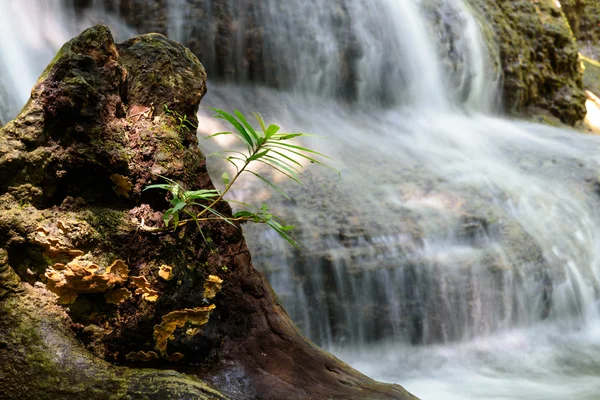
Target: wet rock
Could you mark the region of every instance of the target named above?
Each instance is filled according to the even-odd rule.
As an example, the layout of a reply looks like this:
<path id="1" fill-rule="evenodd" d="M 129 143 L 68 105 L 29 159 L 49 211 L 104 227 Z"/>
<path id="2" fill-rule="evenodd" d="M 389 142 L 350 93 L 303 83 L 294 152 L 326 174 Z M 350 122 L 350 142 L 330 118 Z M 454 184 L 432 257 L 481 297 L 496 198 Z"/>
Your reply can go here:
<path id="1" fill-rule="evenodd" d="M 557 117 L 564 123 L 572 125 L 586 117 L 585 95 L 582 89 L 582 78 L 576 42 L 565 16 L 553 1 L 540 1 L 522 0 L 498 2 L 491 0 L 468 0 L 475 10 L 480 13 L 480 19 L 484 26 L 489 48 L 498 53 L 501 64 L 504 103 L 509 112 L 519 115 L 533 113 L 537 113 L 536 109 L 540 109 Z"/>
<path id="2" fill-rule="evenodd" d="M 578 40 L 582 52 L 587 56 L 599 60 L 600 58 L 600 3 L 596 0 L 563 0 L 560 2 L 574 34 Z"/>

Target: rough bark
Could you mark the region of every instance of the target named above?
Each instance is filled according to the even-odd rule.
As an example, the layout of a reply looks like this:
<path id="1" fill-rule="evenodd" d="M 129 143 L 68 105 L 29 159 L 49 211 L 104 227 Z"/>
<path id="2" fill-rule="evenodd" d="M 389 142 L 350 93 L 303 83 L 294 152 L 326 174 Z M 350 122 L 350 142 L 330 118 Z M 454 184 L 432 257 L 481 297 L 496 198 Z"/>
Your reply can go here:
<path id="1" fill-rule="evenodd" d="M 160 175 L 180 181 L 185 188 L 213 189 L 194 131 L 184 130 L 175 117 L 184 115 L 196 123 L 195 112 L 206 90 L 204 69 L 195 56 L 184 47 L 157 34 L 143 35 L 116 46 L 107 27 L 100 26 L 87 30 L 62 48 L 32 90 L 32 97 L 19 116 L 0 130 L 0 369 L 0 398 L 13 399 L 177 398 L 224 399 L 414 399 L 401 386 L 380 384 L 366 377 L 309 342 L 292 323 L 264 278 L 254 268 L 240 228 L 216 221 L 202 223 L 203 235 L 191 224 L 174 233 L 150 234 L 139 229 L 141 224 L 158 226 L 169 203 L 162 192 L 142 190 Z M 224 202 L 218 210 L 230 216 L 231 209 Z"/>

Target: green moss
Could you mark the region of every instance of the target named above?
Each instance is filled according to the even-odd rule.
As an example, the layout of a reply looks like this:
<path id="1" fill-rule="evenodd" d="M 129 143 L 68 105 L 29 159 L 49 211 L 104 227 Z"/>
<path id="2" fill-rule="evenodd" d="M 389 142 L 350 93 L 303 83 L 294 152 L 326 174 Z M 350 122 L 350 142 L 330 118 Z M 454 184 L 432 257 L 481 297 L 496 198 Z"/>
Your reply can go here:
<path id="1" fill-rule="evenodd" d="M 3 317 L 0 321 L 0 329 L 2 342 L 11 352 L 0 352 L 0 397 L 7 400 L 27 398 L 41 400 L 50 400 L 65 398 L 76 400 L 135 399 L 149 399 L 186 398 L 219 400 L 226 398 L 200 380 L 172 371 L 163 371 L 148 369 L 133 369 L 113 366 L 102 360 L 93 357 L 75 341 L 72 333 L 65 326 L 61 310 L 51 305 L 41 294 L 29 288 L 18 295 L 12 295 L 0 303 L 0 313 Z"/>
<path id="2" fill-rule="evenodd" d="M 595 94 L 596 96 L 600 96 L 600 64 L 599 62 L 583 56 L 581 56 L 582 63 L 584 67 L 583 81 L 584 89 L 588 90 Z"/>
<path id="3" fill-rule="evenodd" d="M 596 0 L 561 0 L 562 9 L 572 28 L 575 35 L 579 41 L 597 43 L 600 38 L 600 3 Z"/>
<path id="4" fill-rule="evenodd" d="M 491 50 L 491 54 L 498 54 L 501 65 L 504 105 L 509 113 L 518 115 L 529 114 L 528 108 L 543 109 L 557 117 L 563 122 L 572 126 L 585 117 L 585 97 L 583 93 L 575 40 L 564 13 L 550 0 L 539 1 L 519 0 L 498 2 L 494 0 L 468 0 L 481 21 L 486 42 Z"/>
<path id="5" fill-rule="evenodd" d="M 46 80 L 57 62 L 61 59 L 62 59 L 65 54 L 65 53 L 69 51 L 71 47 L 69 42 L 68 42 L 61 47 L 53 59 L 44 70 L 38 79 L 36 84 L 38 84 Z"/>
<path id="6" fill-rule="evenodd" d="M 129 231 L 131 227 L 127 220 L 124 212 L 109 208 L 91 207 L 80 213 L 82 219 L 92 226 L 93 226 L 96 231 L 101 233 L 100 242 L 103 243 L 111 243 L 113 237 L 118 237 L 125 232 Z"/>

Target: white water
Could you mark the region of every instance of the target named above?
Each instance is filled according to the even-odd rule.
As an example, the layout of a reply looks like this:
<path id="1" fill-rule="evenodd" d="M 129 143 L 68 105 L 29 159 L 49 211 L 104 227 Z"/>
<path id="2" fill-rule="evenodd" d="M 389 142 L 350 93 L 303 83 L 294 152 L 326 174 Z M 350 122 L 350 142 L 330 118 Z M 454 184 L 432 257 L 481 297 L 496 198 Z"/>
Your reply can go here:
<path id="1" fill-rule="evenodd" d="M 331 155 L 343 178 L 312 168 L 306 189 L 290 190 L 299 200 L 291 204 L 275 197 L 268 201 L 298 227 L 297 236 L 305 251 L 299 254 L 266 230 L 250 226 L 246 230 L 256 266 L 264 270 L 297 324 L 313 339 L 374 378 L 399 383 L 423 399 L 600 399 L 600 334 L 598 310 L 600 231 L 598 183 L 600 172 L 600 140 L 573 132 L 487 116 L 495 101 L 495 79 L 477 23 L 460 0 L 347 0 L 342 2 L 289 0 L 290 14 L 281 9 L 277 0 L 261 1 L 260 14 L 270 33 L 265 39 L 265 57 L 279 60 L 274 70 L 289 84 L 286 92 L 249 85 L 243 71 L 236 72 L 240 84 L 212 84 L 204 105 L 260 112 L 288 130 L 300 130 L 326 136 L 310 144 Z M 29 89 L 57 47 L 80 29 L 69 6 L 38 0 L 1 2 L 0 75 L 12 77 L 3 86 L 19 106 L 24 103 Z M 339 72 L 346 67 L 339 55 L 350 35 L 357 50 L 353 63 L 356 86 L 353 102 L 338 101 L 340 89 L 347 84 Z M 448 55 L 439 44 L 446 38 L 423 19 L 431 6 L 451 26 L 454 54 Z M 169 34 L 185 39 L 190 25 L 175 0 L 171 0 Z M 235 194 L 246 199 L 269 197 L 251 180 Z M 117 24 L 97 6 L 85 14 L 84 23 L 99 17 Z M 214 132 L 223 128 L 201 113 L 201 130 Z M 332 15 L 342 12 L 353 22 L 340 25 Z M 448 67 L 447 57 L 463 65 L 457 70 Z M 234 64 L 243 70 L 240 45 Z M 222 166 L 213 164 L 215 174 Z"/>

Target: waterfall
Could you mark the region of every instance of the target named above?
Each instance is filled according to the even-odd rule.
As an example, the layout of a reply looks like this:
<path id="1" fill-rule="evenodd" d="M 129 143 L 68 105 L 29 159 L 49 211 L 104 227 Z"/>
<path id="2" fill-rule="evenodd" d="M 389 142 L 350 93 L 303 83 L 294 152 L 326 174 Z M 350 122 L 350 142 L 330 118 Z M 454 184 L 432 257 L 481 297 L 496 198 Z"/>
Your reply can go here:
<path id="1" fill-rule="evenodd" d="M 73 5 L 75 0 L 19 0 L 18 2 L 10 1 L 0 1 L 0 121 L 6 122 L 15 117 L 21 108 L 28 100 L 30 91 L 45 67 L 52 59 L 61 46 L 84 29 L 96 23 L 105 23 L 111 26 L 116 37 L 126 38 L 133 36 L 134 32 L 112 15 L 106 14 L 100 4 L 83 14 L 77 14 Z"/>
<path id="2" fill-rule="evenodd" d="M 495 99 L 494 83 L 485 46 L 478 33 L 478 23 L 460 0 L 431 0 L 429 6 L 436 10 L 437 27 L 423 24 L 423 10 L 415 0 L 338 0 L 327 2 L 319 0 L 289 0 L 283 8 L 278 0 L 259 1 L 251 10 L 231 5 L 228 11 L 213 8 L 210 2 L 205 2 L 200 14 L 206 19 L 197 28 L 190 19 L 190 6 L 187 0 L 168 0 L 163 11 L 168 22 L 165 33 L 177 40 L 186 42 L 192 39 L 207 41 L 201 46 L 202 60 L 210 71 L 231 76 L 235 82 L 242 83 L 258 79 L 250 74 L 252 63 L 258 64 L 255 74 L 268 85 L 288 88 L 296 92 L 349 100 L 363 108 L 407 106 L 422 108 L 448 109 L 460 102 L 475 110 L 489 110 Z M 119 21 L 118 1 L 91 1 L 88 8 L 75 8 L 72 0 L 25 0 L 20 4 L 5 2 L 0 5 L 4 17 L 2 28 L 3 61 L 0 65 L 2 76 L 7 76 L 1 98 L 13 102 L 3 107 L 5 119 L 15 114 L 26 99 L 28 90 L 60 44 L 94 22 L 108 23 L 118 37 L 132 36 L 133 31 Z M 218 27 L 210 26 L 210 18 L 226 20 L 232 36 L 223 39 Z M 441 59 L 435 42 L 429 40 L 433 34 L 444 38 L 446 60 Z M 143 19 L 144 11 L 137 1 L 129 12 Z M 38 28 L 29 30 L 19 39 L 13 35 L 29 23 Z M 219 55 L 215 44 L 223 40 L 229 55 Z M 248 51 L 259 51 L 260 60 L 248 60 Z M 28 52 L 10 48 L 24 42 L 28 43 Z M 444 71 L 443 63 L 453 64 L 453 71 Z M 207 37 L 191 38 L 195 30 Z"/>
<path id="3" fill-rule="evenodd" d="M 0 109 L 0 121 L 7 121 L 14 116 L 27 100 L 31 89 L 37 78 L 43 69 L 43 63 L 52 59 L 58 47 L 62 45 L 70 32 L 65 31 L 64 22 L 70 18 L 66 12 L 56 12 L 50 4 L 43 2 L 35 2 L 26 0 L 21 3 L 11 2 L 1 2 L 0 7 L 0 43 L 1 47 L 0 56 Z M 44 29 L 23 29 L 29 25 L 39 27 L 44 27 Z"/>
<path id="4" fill-rule="evenodd" d="M 600 389 L 596 376 L 600 366 L 598 295 L 600 287 L 600 195 L 600 139 L 566 130 L 495 117 L 498 112 L 498 63 L 484 43 L 480 21 L 462 0 L 272 0 L 246 3 L 240 0 L 194 2 L 171 0 L 165 2 L 166 33 L 195 47 L 213 80 L 203 105 L 263 113 L 267 119 L 289 130 L 299 130 L 324 136 L 308 144 L 331 156 L 343 177 L 310 167 L 304 187 L 285 186 L 295 202 L 267 193 L 253 179 L 243 180 L 234 196 L 268 202 L 275 211 L 297 227 L 295 234 L 303 251 L 294 250 L 263 226 L 244 226 L 255 266 L 266 275 L 294 320 L 311 339 L 377 379 L 400 382 L 424 399 L 561 399 L 566 397 L 593 400 Z M 132 34 L 136 16 L 124 14 L 115 1 L 93 1 L 83 10 L 66 1 L 25 0 L 0 3 L 0 120 L 14 116 L 27 97 L 30 87 L 59 45 L 92 21 L 107 21 L 122 38 Z M 201 134 L 224 129 L 202 109 L 199 115 Z M 227 167 L 214 161 L 208 165 L 216 177 Z M 219 145 L 200 141 L 207 153 Z M 569 391 L 556 385 L 565 381 Z"/>

